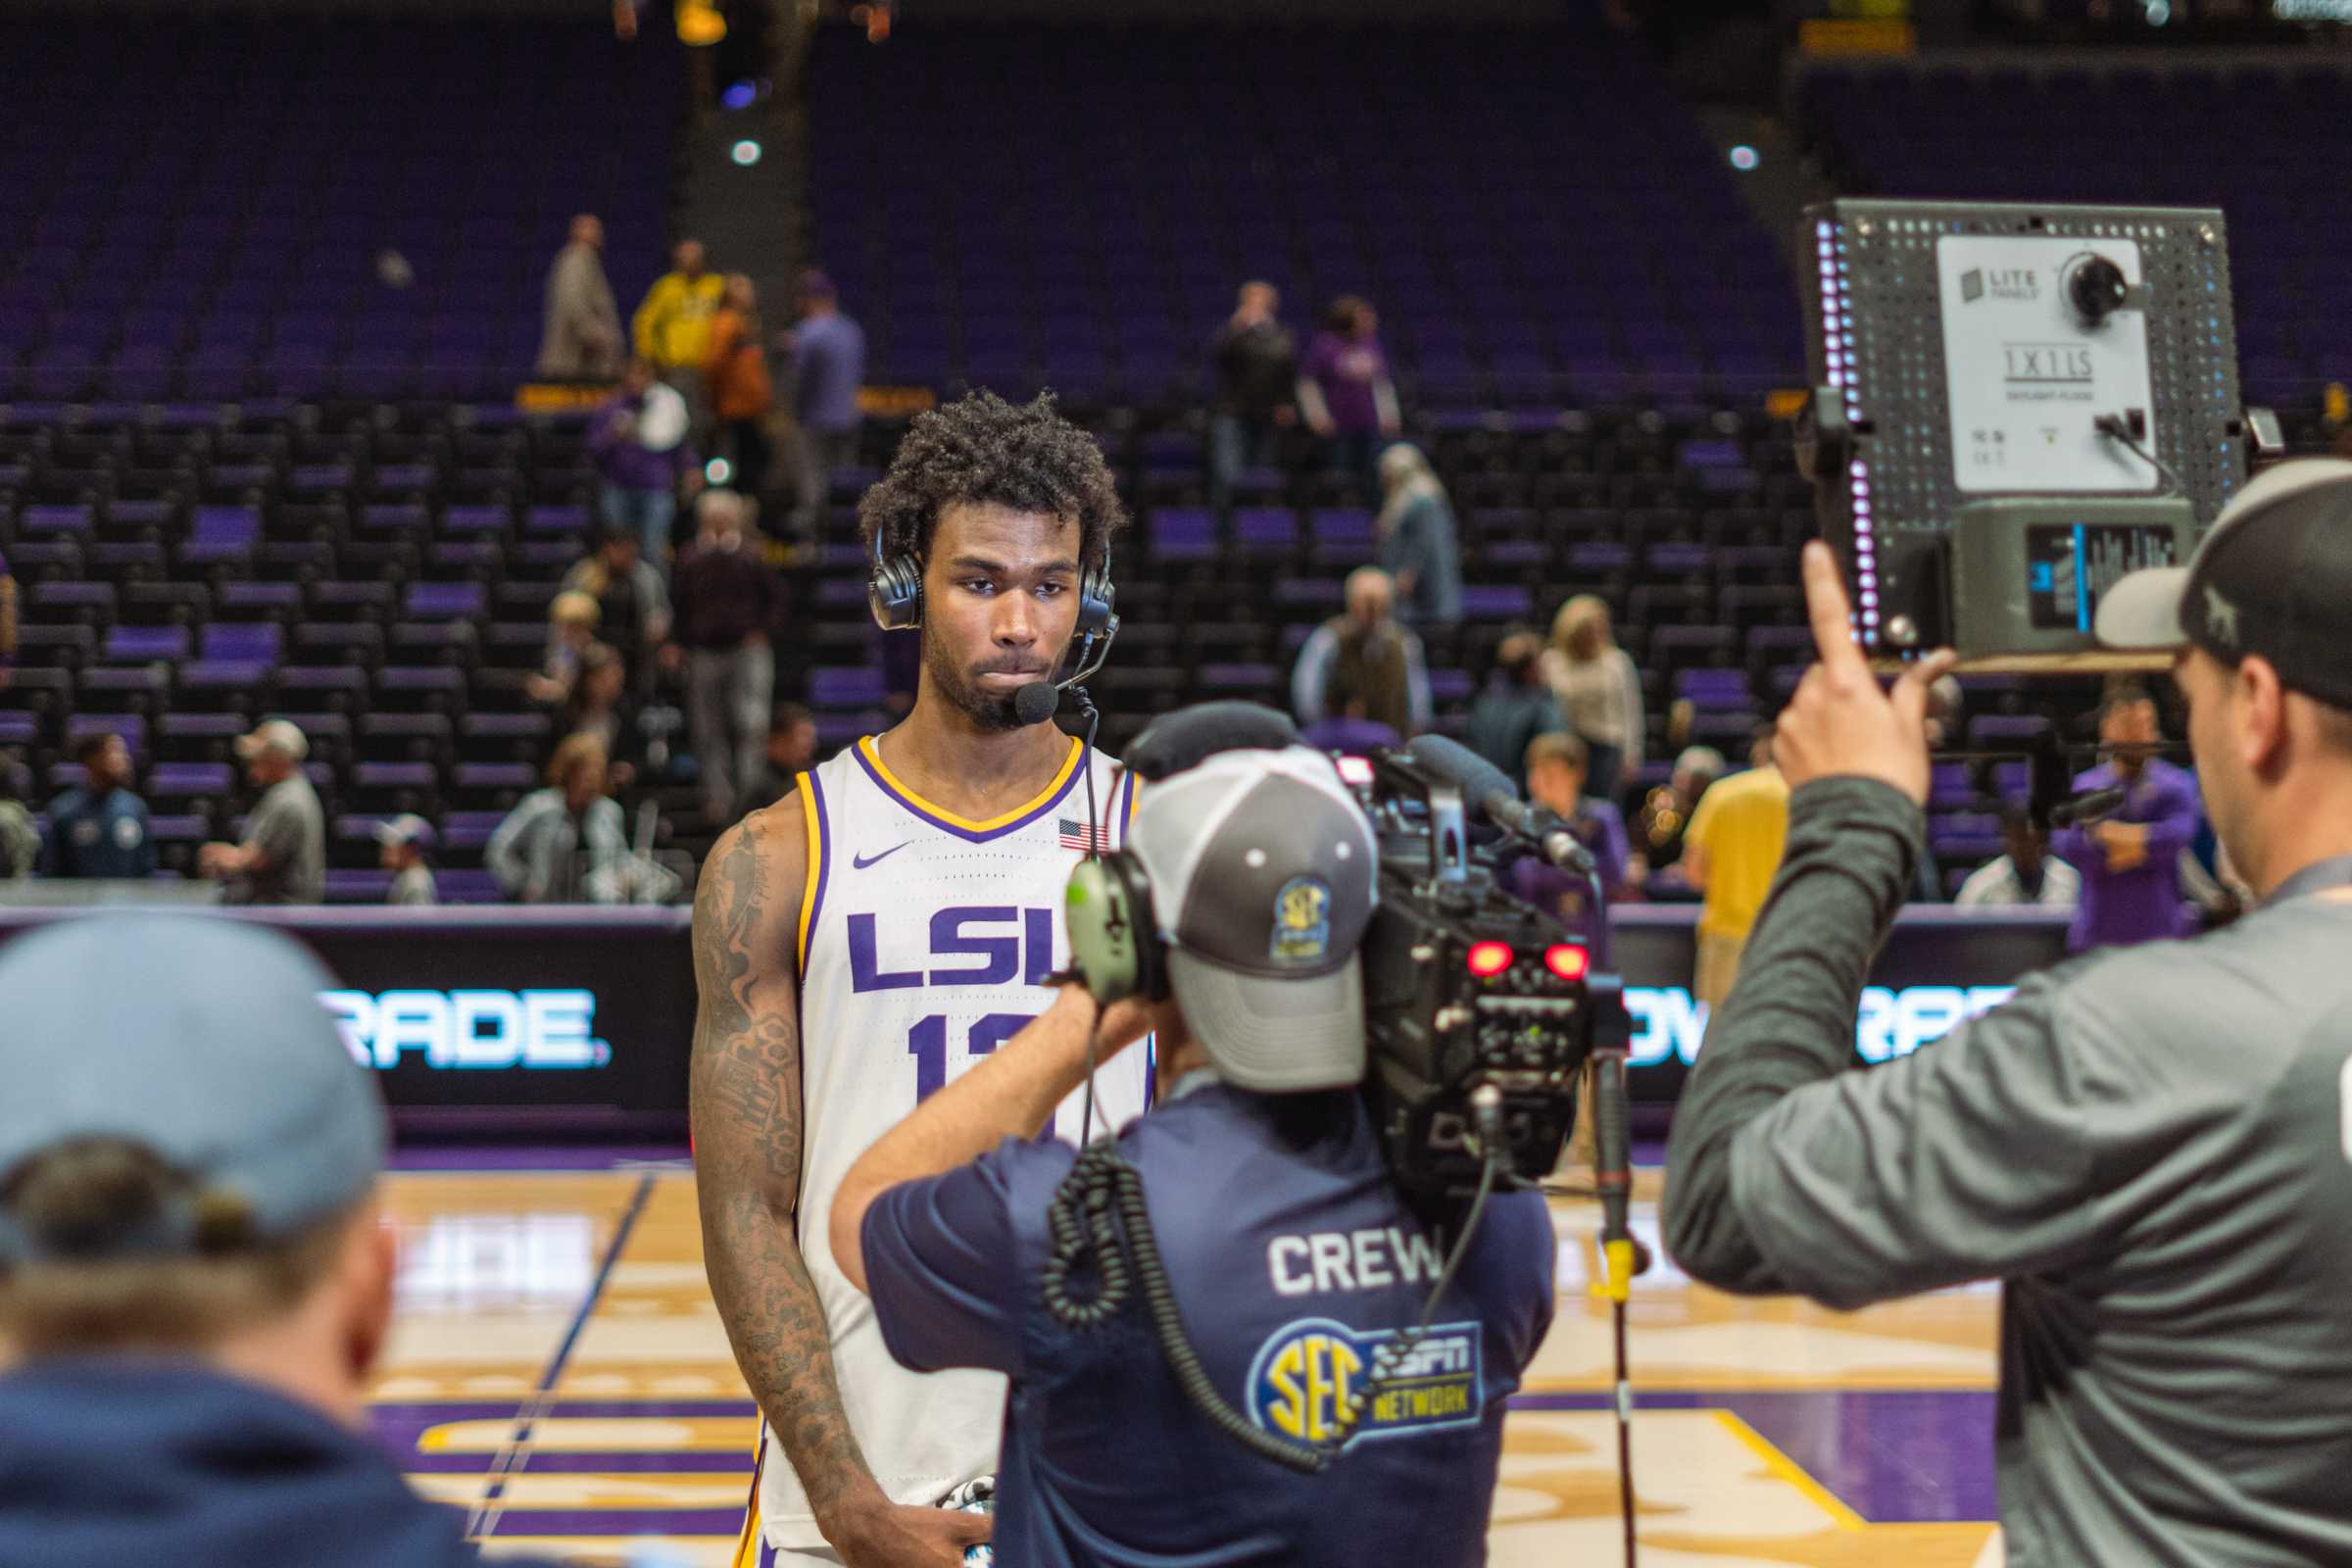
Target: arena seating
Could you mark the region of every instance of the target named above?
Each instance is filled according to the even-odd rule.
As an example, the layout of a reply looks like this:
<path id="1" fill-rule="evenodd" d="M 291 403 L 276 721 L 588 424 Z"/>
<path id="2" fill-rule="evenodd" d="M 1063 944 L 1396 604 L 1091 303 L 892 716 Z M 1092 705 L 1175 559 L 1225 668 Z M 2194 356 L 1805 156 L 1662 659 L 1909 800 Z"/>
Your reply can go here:
<path id="1" fill-rule="evenodd" d="M 1785 423 L 1764 415 L 1762 391 L 1801 380 L 1794 297 L 1774 249 L 1656 74 L 1616 40 L 1580 31 L 1431 32 L 907 26 L 884 52 L 828 29 L 812 66 L 812 205 L 821 253 L 874 336 L 876 381 L 1022 393 L 1050 383 L 1099 435 L 1138 522 L 1120 558 L 1119 656 L 1095 685 L 1113 746 L 1157 712 L 1208 695 L 1285 702 L 1291 659 L 1375 540 L 1367 497 L 1311 466 L 1250 474 L 1223 523 L 1207 511 L 1198 375 L 1203 344 L 1245 275 L 1282 283 L 1297 320 L 1327 293 L 1361 288 L 1381 305 L 1411 416 L 1460 514 L 1468 618 L 1428 638 L 1440 729 L 1457 730 L 1506 623 L 1544 623 L 1571 593 L 1602 593 L 1646 679 L 1651 783 L 1676 738 L 1739 754 L 1810 658 L 1792 566 L 1814 521 Z M 36 797 L 72 781 L 71 742 L 95 727 L 125 733 L 172 866 L 233 826 L 247 800 L 228 742 L 266 713 L 302 722 L 332 818 L 333 897 L 377 898 L 373 823 L 408 809 L 439 822 L 446 897 L 493 898 L 478 851 L 545 756 L 550 721 L 523 695 L 556 579 L 584 551 L 593 484 L 574 416 L 519 415 L 503 402 L 530 357 L 540 273 L 569 210 L 603 206 L 624 296 L 657 266 L 676 60 L 615 53 L 601 24 L 518 34 L 487 23 L 417 28 L 224 21 L 100 45 L 69 23 L 40 100 L 107 103 L 62 152 L 18 127 L 0 145 L 0 539 L 24 588 L 25 657 L 0 703 L 0 745 L 29 764 Z M 837 470 L 827 549 L 794 575 L 800 630 L 788 651 L 830 748 L 887 722 L 880 638 L 867 616 L 851 511 L 904 426 L 871 421 L 859 467 Z M 1934 840 L 1950 873 L 1998 849 L 1992 812 L 2024 780 L 2007 764 L 1938 769 Z M 2086 693 L 1972 679 L 1968 739 L 2015 749 L 2087 707 Z M 198 62 L 211 133 L 182 145 L 154 102 L 175 54 Z M 1369 60 L 1390 79 L 1452 83 L 1445 95 L 1360 99 Z M 695 841 L 694 791 L 652 781 L 680 844 Z M 377 249 L 401 249 L 418 280 L 394 292 L 371 270 Z M 948 89 L 962 80 L 1051 80 L 1056 90 L 989 96 Z M 480 90 L 514 72 L 538 73 L 527 95 Z M 1819 123 L 1841 123 L 1836 89 L 1815 82 Z"/>
<path id="2" fill-rule="evenodd" d="M 12 73 L 10 118 L 0 129 L 0 401 L 509 397 L 536 354 L 544 276 L 572 212 L 595 211 L 607 218 L 609 270 L 620 298 L 633 301 L 660 269 L 682 70 L 654 28 L 631 50 L 614 45 L 608 22 L 333 20 L 223 15 L 77 21 L 46 17 L 0 20 L 0 58 L 40 67 Z M 334 454 L 306 465 L 310 490 L 334 490 Z"/>
<path id="3" fill-rule="evenodd" d="M 2102 63 L 2094 52 L 2069 52 L 2064 64 L 2032 70 L 2024 66 L 1813 65 L 1803 79 L 1802 107 L 1815 149 L 1844 191 L 1887 196 L 2214 206 L 2227 217 L 2243 385 L 2256 400 L 2299 399 L 2352 366 L 2352 322 L 2332 302 L 2352 225 L 2352 199 L 2332 171 L 2302 154 L 2334 141 L 2352 75 L 2340 62 L 2318 60 L 2286 69 L 2275 64 Z"/>
<path id="4" fill-rule="evenodd" d="M 1794 289 L 1776 242 L 1751 216 L 1723 162 L 1638 45 L 1596 24 L 1538 27 L 923 26 L 917 19 L 876 50 L 846 28 L 820 34 L 809 68 L 810 208 L 817 248 L 869 328 L 876 379 L 921 385 L 1054 386 L 1078 405 L 1181 406 L 1197 402 L 1202 346 L 1248 276 L 1280 285 L 1293 322 L 1313 321 L 1329 297 L 1349 290 L 1372 298 L 1409 400 L 1421 408 L 1532 407 L 1788 384 L 1801 369 Z"/>

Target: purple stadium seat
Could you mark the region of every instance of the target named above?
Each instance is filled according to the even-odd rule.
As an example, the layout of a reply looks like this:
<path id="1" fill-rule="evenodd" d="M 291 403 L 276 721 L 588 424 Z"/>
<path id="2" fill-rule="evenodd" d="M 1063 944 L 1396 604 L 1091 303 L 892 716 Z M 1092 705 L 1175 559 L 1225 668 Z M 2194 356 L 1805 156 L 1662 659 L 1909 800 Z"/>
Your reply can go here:
<path id="1" fill-rule="evenodd" d="M 190 651 L 190 633 L 186 626 L 140 627 L 117 625 L 106 634 L 103 657 L 112 662 L 122 663 L 173 662 L 187 658 Z"/>
<path id="2" fill-rule="evenodd" d="M 193 845 L 208 841 L 215 836 L 210 816 L 198 814 L 156 813 L 149 816 L 148 825 L 150 837 L 160 845 Z"/>
<path id="3" fill-rule="evenodd" d="M 868 709 L 879 706 L 887 696 L 882 669 L 871 666 L 848 667 L 819 666 L 809 672 L 808 703 L 814 709 L 834 711 Z"/>
<path id="4" fill-rule="evenodd" d="M 1465 585 L 1462 590 L 1462 613 L 1466 620 L 1527 620 L 1535 613 L 1533 593 L 1523 585 Z"/>
<path id="5" fill-rule="evenodd" d="M 591 525 L 588 509 L 582 506 L 570 505 L 540 505 L 530 507 L 525 514 L 525 532 L 534 535 L 579 536 L 587 533 Z"/>
<path id="6" fill-rule="evenodd" d="M 117 593 L 114 583 L 49 580 L 36 584 L 25 597 L 29 608 L 39 612 L 78 610 L 92 612 L 101 619 L 111 620 L 116 612 Z"/>
<path id="7" fill-rule="evenodd" d="M 224 614 L 260 614 L 275 616 L 289 614 L 300 608 L 301 590 L 297 584 L 274 582 L 229 582 L 221 585 L 216 597 L 216 612 Z"/>
<path id="8" fill-rule="evenodd" d="M 452 851 L 477 851 L 484 847 L 504 817 L 503 811 L 445 811 L 440 824 L 440 840 L 444 849 Z"/>
<path id="9" fill-rule="evenodd" d="M 420 619 L 480 618 L 487 611 L 487 590 L 481 582 L 459 582 L 453 583 L 419 582 L 409 587 L 404 608 L 405 616 Z"/>
<path id="10" fill-rule="evenodd" d="M 512 526 L 512 514 L 505 506 L 454 506 L 444 509 L 441 515 L 441 528 L 444 533 L 466 535 L 505 534 Z"/>
<path id="11" fill-rule="evenodd" d="M 1206 510 L 1162 508 L 1152 512 L 1148 525 L 1150 552 L 1154 559 L 1163 563 L 1206 562 L 1215 559 L 1218 551 L 1214 518 Z"/>
<path id="12" fill-rule="evenodd" d="M 1298 540 L 1298 516 L 1289 508 L 1239 508 L 1232 514 L 1234 548 L 1243 555 L 1286 555 L 1296 548 Z"/>
<path id="13" fill-rule="evenodd" d="M 539 771 L 528 763 L 512 763 L 459 762 L 453 770 L 452 780 L 460 789 L 469 791 L 531 790 L 540 784 Z"/>
<path id="14" fill-rule="evenodd" d="M 24 532 L 33 534 L 89 533 L 93 525 L 93 508 L 87 505 L 37 505 L 24 508 L 18 516 L 18 524 Z"/>
<path id="15" fill-rule="evenodd" d="M 364 697 L 368 687 L 368 673 L 363 669 L 348 665 L 289 665 L 278 669 L 276 682 L 279 692 L 290 695 L 297 693 L 330 695 L 338 693 L 353 699 Z"/>
<path id="16" fill-rule="evenodd" d="M 226 796 L 234 789 L 233 770 L 225 763 L 158 762 L 149 772 L 145 791 L 151 799 L 166 800 Z"/>
<path id="17" fill-rule="evenodd" d="M 506 902 L 505 895 L 493 874 L 485 870 L 450 867 L 436 871 L 437 892 L 444 903 L 459 905 L 496 904 Z"/>
<path id="18" fill-rule="evenodd" d="M 330 905 L 351 905 L 381 904 L 387 900 L 393 878 L 393 872 L 380 869 L 349 869 L 329 867 L 324 873 L 323 902 Z"/>
<path id="19" fill-rule="evenodd" d="M 261 516 L 258 507 L 198 507 L 192 515 L 190 539 L 179 548 L 179 559 L 184 563 L 200 564 L 221 564 L 243 561 L 251 556 L 261 533 Z"/>
<path id="20" fill-rule="evenodd" d="M 79 713 L 68 718 L 65 741 L 70 750 L 87 736 L 109 734 L 121 736 L 135 760 L 144 756 L 147 730 L 146 718 L 135 714 L 97 714 Z"/>

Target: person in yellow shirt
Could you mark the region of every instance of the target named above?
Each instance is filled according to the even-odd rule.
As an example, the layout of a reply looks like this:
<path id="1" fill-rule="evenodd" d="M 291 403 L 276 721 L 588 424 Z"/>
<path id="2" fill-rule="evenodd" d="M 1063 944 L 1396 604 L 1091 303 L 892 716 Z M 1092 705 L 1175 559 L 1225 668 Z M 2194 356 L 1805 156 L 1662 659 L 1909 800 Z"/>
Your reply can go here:
<path id="1" fill-rule="evenodd" d="M 711 323 L 721 305 L 725 279 L 709 268 L 707 250 L 700 240 L 682 239 L 673 250 L 673 270 L 655 281 L 633 317 L 632 329 L 636 354 L 654 364 L 662 379 L 683 395 L 693 417 L 699 450 L 709 450 L 710 409 L 704 369 L 709 357 Z"/>
<path id="2" fill-rule="evenodd" d="M 1732 989 L 1745 943 L 1780 864 L 1787 829 L 1789 788 L 1772 760 L 1772 731 L 1768 725 L 1758 733 L 1751 753 L 1752 768 L 1715 782 L 1700 799 L 1687 831 L 1681 867 L 1688 880 L 1704 895 L 1696 932 L 1695 1000 L 1718 1006 Z"/>

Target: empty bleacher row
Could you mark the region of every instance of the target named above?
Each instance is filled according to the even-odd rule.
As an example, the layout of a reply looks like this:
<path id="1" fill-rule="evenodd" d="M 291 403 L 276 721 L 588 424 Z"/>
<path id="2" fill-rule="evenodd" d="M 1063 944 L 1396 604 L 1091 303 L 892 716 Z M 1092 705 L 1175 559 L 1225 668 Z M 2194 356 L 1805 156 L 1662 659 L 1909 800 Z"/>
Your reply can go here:
<path id="1" fill-rule="evenodd" d="M 608 269 L 620 299 L 632 302 L 659 270 L 682 100 L 682 66 L 659 28 L 622 47 L 605 19 L 414 20 L 222 15 L 120 19 L 51 15 L 0 18 L 0 57 L 29 68 L 12 73 L 9 117 L 0 126 L 0 399 L 232 400 L 250 396 L 505 398 L 529 369 L 538 346 L 543 279 L 573 212 L 598 212 L 608 220 Z"/>
<path id="2" fill-rule="evenodd" d="M 372 862 L 371 819 L 411 809 L 443 820 L 445 846 L 462 872 L 504 808 L 535 784 L 551 719 L 528 703 L 522 682 L 546 647 L 545 608 L 563 571 L 587 551 L 593 473 L 583 463 L 577 420 L 524 420 L 496 408 L 323 432 L 291 413 L 19 408 L 0 419 L 0 543 L 20 585 L 21 662 L 0 701 L 0 745 L 20 750 L 46 790 L 76 781 L 71 746 L 93 729 L 122 732 L 140 767 L 167 865 L 183 864 L 189 845 L 227 835 L 246 794 L 229 763 L 229 741 L 265 713 L 293 717 L 313 740 L 312 771 L 337 821 L 338 863 L 356 871 Z M 454 894 L 495 895 L 485 882 L 459 875 Z"/>
<path id="3" fill-rule="evenodd" d="M 1007 393 L 1049 384 L 1079 401 L 1174 408 L 1200 400 L 1203 345 L 1245 278 L 1263 277 L 1283 289 L 1287 320 L 1310 326 L 1339 292 L 1368 295 L 1408 402 L 1427 408 L 1537 408 L 1788 384 L 1802 370 L 1793 287 L 1781 247 L 1749 211 L 1727 168 L 1638 43 L 1596 22 L 1532 26 L 926 24 L 913 17 L 877 50 L 848 28 L 820 32 L 808 71 L 813 243 L 868 329 L 876 380 L 945 387 L 964 380 Z M 975 89 L 998 82 L 1051 83 L 1048 92 Z"/>
<path id="4" fill-rule="evenodd" d="M 2352 318 L 2342 308 L 2342 256 L 2352 237 L 2352 191 L 2308 150 L 2334 144 L 2352 80 L 2352 67 L 2318 54 L 2254 62 L 2102 60 L 2096 52 L 2069 50 L 2037 63 L 2013 57 L 1984 62 L 1812 63 L 1803 76 L 1798 103 L 1812 148 L 1844 193 L 1925 198 L 2219 207 L 2227 218 L 2243 384 L 2256 401 L 2296 399 L 2352 366 Z"/>

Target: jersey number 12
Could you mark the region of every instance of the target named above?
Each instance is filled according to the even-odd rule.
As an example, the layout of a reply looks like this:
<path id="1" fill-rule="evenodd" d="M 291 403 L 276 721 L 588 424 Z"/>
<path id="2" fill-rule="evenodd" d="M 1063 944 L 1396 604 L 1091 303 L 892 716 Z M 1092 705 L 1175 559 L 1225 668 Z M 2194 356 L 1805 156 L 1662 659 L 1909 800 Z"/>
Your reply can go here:
<path id="1" fill-rule="evenodd" d="M 934 1014 L 919 1020 L 909 1032 L 907 1050 L 916 1058 L 918 1104 L 944 1086 L 947 1074 L 948 1017 Z M 987 1014 L 969 1026 L 964 1047 L 969 1057 L 985 1056 L 1034 1019 L 1028 1014 Z"/>

